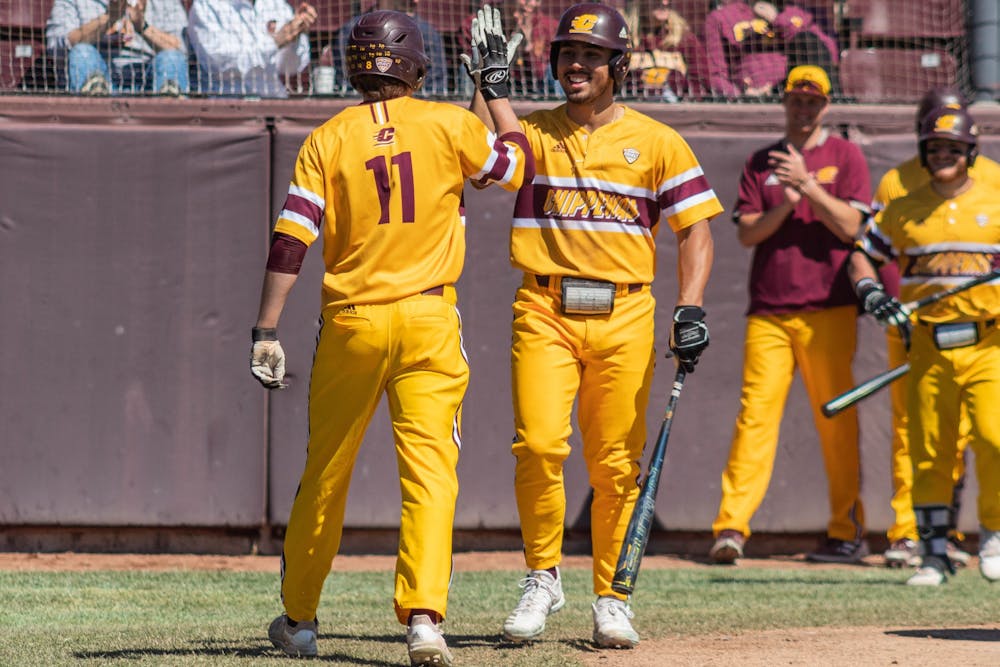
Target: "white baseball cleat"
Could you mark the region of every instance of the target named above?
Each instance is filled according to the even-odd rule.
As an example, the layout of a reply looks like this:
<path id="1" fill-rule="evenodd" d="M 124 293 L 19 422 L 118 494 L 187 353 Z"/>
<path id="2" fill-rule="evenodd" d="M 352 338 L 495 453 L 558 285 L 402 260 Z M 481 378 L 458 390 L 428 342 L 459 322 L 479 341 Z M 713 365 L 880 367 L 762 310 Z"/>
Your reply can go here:
<path id="1" fill-rule="evenodd" d="M 273 620 L 268 631 L 268 637 L 274 646 L 290 656 L 297 657 L 311 657 L 317 655 L 317 643 L 318 625 L 316 621 L 299 621 L 294 627 L 290 625 L 287 615 L 283 614 Z"/>
<path id="2" fill-rule="evenodd" d="M 980 546 L 979 550 L 980 568 L 981 574 L 990 581 L 1000 581 L 1000 531 L 992 531 L 982 528 L 980 535 Z"/>
<path id="3" fill-rule="evenodd" d="M 555 577 L 546 570 L 533 570 L 517 584 L 524 590 L 519 603 L 505 621 L 503 627 L 503 637 L 509 641 L 517 642 L 530 640 L 542 634 L 545 628 L 547 616 L 560 610 L 566 604 L 557 567 Z"/>
<path id="4" fill-rule="evenodd" d="M 428 665 L 438 665 L 444 667 L 451 667 L 453 659 L 438 625 L 433 622 L 428 615 L 416 615 L 411 618 L 407 631 L 407 643 L 408 653 L 412 667 Z"/>
<path id="5" fill-rule="evenodd" d="M 943 569 L 944 565 L 943 561 L 939 562 L 935 562 L 930 559 L 925 559 L 916 572 L 908 578 L 905 585 L 912 586 L 938 586 L 942 584 L 947 580 Z"/>
<path id="6" fill-rule="evenodd" d="M 629 621 L 635 616 L 626 602 L 613 596 L 600 596 L 592 606 L 594 623 L 593 641 L 599 646 L 605 648 L 634 648 L 639 642 L 639 637 Z"/>

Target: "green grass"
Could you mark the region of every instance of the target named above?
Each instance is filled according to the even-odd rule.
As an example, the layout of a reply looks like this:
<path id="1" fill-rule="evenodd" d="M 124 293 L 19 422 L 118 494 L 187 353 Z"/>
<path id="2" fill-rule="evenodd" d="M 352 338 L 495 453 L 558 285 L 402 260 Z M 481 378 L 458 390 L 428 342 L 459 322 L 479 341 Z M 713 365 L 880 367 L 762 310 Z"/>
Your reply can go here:
<path id="1" fill-rule="evenodd" d="M 232 666 L 285 664 L 265 639 L 266 624 L 280 611 L 275 574 L 229 572 L 0 572 L 0 665 L 207 665 Z M 870 568 L 802 569 L 692 569 L 642 571 L 634 605 L 636 627 L 644 639 L 801 627 L 842 626 L 910 627 L 956 627 L 997 623 L 1000 612 L 996 586 L 991 586 L 974 570 L 961 572 L 939 589 L 914 589 L 902 585 L 909 572 Z M 499 625 L 517 599 L 519 571 L 458 573 L 453 584 L 446 634 L 459 665 L 546 666 L 578 665 L 591 648 L 590 573 L 584 569 L 563 572 L 568 601 L 565 610 L 551 617 L 544 640 L 524 647 L 499 642 Z M 343 665 L 407 665 L 402 629 L 392 613 L 392 574 L 387 572 L 333 573 L 327 581 L 319 614 L 321 624 L 320 661 Z"/>

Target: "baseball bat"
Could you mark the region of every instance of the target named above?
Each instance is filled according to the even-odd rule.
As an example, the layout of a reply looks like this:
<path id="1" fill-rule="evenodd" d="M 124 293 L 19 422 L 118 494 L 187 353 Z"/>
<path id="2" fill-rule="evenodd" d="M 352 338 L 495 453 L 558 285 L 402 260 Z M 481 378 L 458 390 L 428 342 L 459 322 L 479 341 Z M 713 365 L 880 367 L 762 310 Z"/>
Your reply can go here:
<path id="1" fill-rule="evenodd" d="M 911 369 L 908 362 L 877 375 L 823 404 L 821 410 L 825 417 L 832 417 L 881 389 L 904 375 Z"/>
<path id="2" fill-rule="evenodd" d="M 660 428 L 659 434 L 626 531 L 612 583 L 612 589 L 627 596 L 633 592 L 641 561 L 645 551 L 654 519 L 655 502 L 676 404 L 685 380 L 686 371 L 678 364 L 671 393 Z"/>
<path id="3" fill-rule="evenodd" d="M 875 376 L 825 403 L 822 407 L 823 416 L 830 417 L 835 415 L 876 392 L 907 373 L 910 368 L 908 362 Z M 912 312 L 948 297 L 976 286 L 997 279 L 1000 275 L 1000 268 L 952 287 L 904 304 L 906 308 Z"/>
<path id="4" fill-rule="evenodd" d="M 952 287 L 911 302 L 907 302 L 904 306 L 911 311 L 914 311 L 943 299 L 981 284 L 1000 278 L 1000 267 L 988 273 L 976 277 L 965 282 Z"/>

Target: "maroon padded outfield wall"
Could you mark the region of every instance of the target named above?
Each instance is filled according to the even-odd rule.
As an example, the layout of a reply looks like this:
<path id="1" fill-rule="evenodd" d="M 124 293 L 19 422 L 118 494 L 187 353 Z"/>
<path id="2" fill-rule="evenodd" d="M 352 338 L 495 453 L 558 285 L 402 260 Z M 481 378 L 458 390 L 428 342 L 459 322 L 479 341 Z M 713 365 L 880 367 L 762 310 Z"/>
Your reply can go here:
<path id="1" fill-rule="evenodd" d="M 255 317 L 270 225 L 282 204 L 295 155 L 307 132 L 350 101 L 226 102 L 0 97 L 0 308 L 5 324 L 0 356 L 0 521 L 7 536 L 0 548 L 19 548 L 15 529 L 130 528 L 264 531 L 284 525 L 305 455 L 306 393 L 318 316 L 321 258 L 317 248 L 310 252 L 281 322 L 281 340 L 288 356 L 289 389 L 268 394 L 248 374 L 249 330 Z M 728 213 L 745 156 L 781 133 L 780 106 L 641 104 L 637 108 L 674 126 L 688 139 L 728 212 L 713 222 L 717 256 L 706 300 L 712 343 L 680 398 L 657 509 L 662 529 L 702 535 L 711 529 L 738 401 L 749 251 L 739 246 Z M 509 534 L 516 529 L 509 393 L 510 302 L 519 279 L 507 261 L 507 229 L 513 196 L 495 188 L 483 191 L 467 190 L 468 258 L 458 292 L 472 374 L 465 412 L 457 529 Z M 827 520 L 826 484 L 810 412 L 797 380 L 782 423 L 781 442 L 769 493 L 752 524 L 759 533 L 819 533 Z M 398 521 L 399 497 L 391 433 L 383 405 L 378 411 L 358 460 L 346 517 L 350 529 L 392 529 Z M 915 151 L 909 107 L 834 107 L 829 124 L 859 142 L 870 162 L 874 183 L 886 169 Z M 889 419 L 885 392 L 862 404 L 864 489 L 869 528 L 877 536 L 890 523 Z M 675 247 L 668 229 L 658 238 L 657 348 L 664 351 L 675 290 Z M 567 465 L 568 524 L 586 526 L 588 488 L 575 432 L 574 453 Z M 864 317 L 855 369 L 858 381 L 886 369 L 882 333 Z M 666 400 L 673 363 L 660 358 L 647 420 L 650 442 L 655 438 Z M 973 109 L 986 129 L 983 152 L 1000 158 L 1000 111 Z M 961 524 L 973 530 L 976 484 L 972 479 Z"/>

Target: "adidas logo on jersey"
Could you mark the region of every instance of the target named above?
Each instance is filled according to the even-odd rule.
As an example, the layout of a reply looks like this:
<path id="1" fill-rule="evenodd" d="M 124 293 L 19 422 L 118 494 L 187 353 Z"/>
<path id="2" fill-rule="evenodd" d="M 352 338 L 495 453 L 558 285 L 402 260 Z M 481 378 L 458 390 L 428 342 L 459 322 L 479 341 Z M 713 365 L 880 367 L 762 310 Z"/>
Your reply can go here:
<path id="1" fill-rule="evenodd" d="M 348 304 L 350 305 L 343 306 L 337 314 L 356 314 L 356 307 L 352 304 Z"/>
<path id="2" fill-rule="evenodd" d="M 565 143 L 563 141 L 559 141 L 552 147 L 551 152 L 558 153 L 568 153 Z"/>

